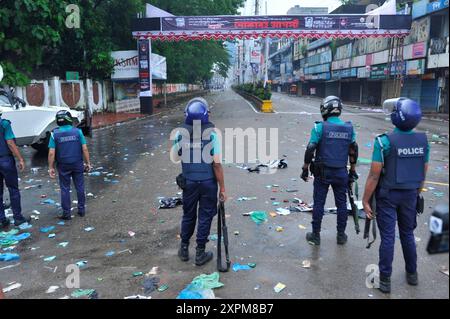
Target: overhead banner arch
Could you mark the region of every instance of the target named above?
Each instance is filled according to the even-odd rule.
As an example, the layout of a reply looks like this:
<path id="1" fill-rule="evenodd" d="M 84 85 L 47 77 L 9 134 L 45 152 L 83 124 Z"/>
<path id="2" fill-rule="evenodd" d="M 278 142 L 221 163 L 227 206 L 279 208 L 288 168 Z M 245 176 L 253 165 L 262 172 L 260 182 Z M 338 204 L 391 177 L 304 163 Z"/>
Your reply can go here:
<path id="1" fill-rule="evenodd" d="M 412 20 L 411 15 L 365 15 L 359 14 L 332 15 L 264 16 L 185 16 L 135 19 L 132 26 L 134 39 L 147 39 L 163 41 L 215 40 L 248 39 L 263 37 L 280 38 L 284 37 L 299 38 L 330 38 L 334 39 L 380 37 L 404 37 L 409 34 Z"/>

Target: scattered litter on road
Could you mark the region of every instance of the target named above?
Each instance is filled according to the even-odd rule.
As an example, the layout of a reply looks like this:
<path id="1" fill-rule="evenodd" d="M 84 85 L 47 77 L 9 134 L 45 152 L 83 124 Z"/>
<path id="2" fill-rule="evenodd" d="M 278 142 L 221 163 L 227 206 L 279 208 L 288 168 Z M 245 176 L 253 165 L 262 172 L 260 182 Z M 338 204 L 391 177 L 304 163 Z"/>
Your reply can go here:
<path id="1" fill-rule="evenodd" d="M 0 269 L 1 270 L 13 268 L 18 266 L 22 263 L 19 263 L 15 264 L 2 267 Z"/>
<path id="2" fill-rule="evenodd" d="M 134 237 L 136 233 L 132 231 L 129 231 L 128 234 L 130 237 Z"/>
<path id="3" fill-rule="evenodd" d="M 177 297 L 177 299 L 215 299 L 214 293 L 212 289 L 223 287 L 223 283 L 219 282 L 219 272 L 215 272 L 209 275 L 203 274 L 194 278 L 194 279 L 185 289 L 181 291 Z"/>
<path id="4" fill-rule="evenodd" d="M 150 296 L 146 297 L 148 296 L 137 295 L 134 295 L 130 296 L 124 297 L 124 299 L 152 299 L 152 297 Z"/>
<path id="5" fill-rule="evenodd" d="M 21 230 L 24 230 L 32 228 L 32 225 L 27 222 L 24 223 L 19 226 L 20 231 Z"/>
<path id="6" fill-rule="evenodd" d="M 162 292 L 166 291 L 169 287 L 168 285 L 165 284 L 161 285 L 160 288 L 159 286 L 157 290 L 159 291 L 157 292 Z"/>
<path id="7" fill-rule="evenodd" d="M 79 269 L 86 267 L 88 262 L 84 260 L 83 261 L 79 261 L 75 263 L 77 267 L 81 268 Z"/>
<path id="8" fill-rule="evenodd" d="M 144 276 L 148 277 L 152 275 L 157 275 L 159 268 L 160 267 L 154 266 L 156 267 L 152 267 L 152 269 Z"/>
<path id="9" fill-rule="evenodd" d="M 279 215 L 275 212 L 269 212 L 269 214 L 271 217 L 275 217 Z"/>
<path id="10" fill-rule="evenodd" d="M 276 210 L 279 215 L 281 215 L 285 216 L 290 214 L 291 213 L 289 209 L 281 208 L 277 208 L 277 210 Z"/>
<path id="11" fill-rule="evenodd" d="M 302 267 L 305 268 L 309 268 L 311 267 L 311 263 L 310 260 L 303 260 L 302 263 Z"/>
<path id="12" fill-rule="evenodd" d="M 48 233 L 56 228 L 54 227 L 56 226 L 50 226 L 46 227 L 41 227 L 40 230 L 41 233 Z"/>
<path id="13" fill-rule="evenodd" d="M 240 233 L 239 231 L 234 231 L 234 235 L 238 236 Z"/>
<path id="14" fill-rule="evenodd" d="M 75 298 L 83 297 L 87 297 L 90 299 L 97 299 L 98 297 L 96 290 L 92 289 L 79 289 L 73 292 L 72 292 L 71 296 Z"/>
<path id="15" fill-rule="evenodd" d="M 88 173 L 88 176 L 95 176 L 96 177 L 101 176 L 101 172 L 93 171 L 95 172 L 92 172 Z"/>
<path id="16" fill-rule="evenodd" d="M 60 286 L 51 286 L 47 289 L 46 293 L 49 294 L 53 293 L 60 288 L 58 287 Z"/>
<path id="17" fill-rule="evenodd" d="M 45 199 L 47 200 L 42 201 L 42 204 L 52 205 L 56 205 L 56 202 L 54 200 L 50 199 Z"/>
<path id="18" fill-rule="evenodd" d="M 144 290 L 145 294 L 148 294 L 158 289 L 159 284 L 160 280 L 158 277 L 153 277 L 149 278 L 146 278 L 143 283 Z"/>
<path id="19" fill-rule="evenodd" d="M 6 262 L 10 261 L 19 260 L 20 258 L 21 257 L 17 254 L 13 253 L 2 253 L 4 254 L 0 254 L 0 261 L 6 261 Z"/>
<path id="20" fill-rule="evenodd" d="M 277 226 L 276 229 L 277 232 L 283 232 L 284 228 L 280 226 Z"/>
<path id="21" fill-rule="evenodd" d="M 12 283 L 7 287 L 2 289 L 3 293 L 6 293 L 16 289 L 18 289 L 22 287 L 22 284 L 18 283 Z"/>
<path id="22" fill-rule="evenodd" d="M 105 254 L 106 257 L 110 257 L 114 255 L 116 253 L 114 251 L 110 251 Z"/>
<path id="23" fill-rule="evenodd" d="M 92 227 L 88 227 L 83 229 L 87 232 L 88 232 L 92 231 L 96 228 Z"/>
<path id="24" fill-rule="evenodd" d="M 44 258 L 45 263 L 46 262 L 50 262 L 56 259 L 56 256 L 52 256 Z"/>
<path id="25" fill-rule="evenodd" d="M 64 226 L 65 224 L 65 222 L 63 221 L 61 221 L 57 223 L 57 225 Z"/>
<path id="26" fill-rule="evenodd" d="M 241 201 L 246 201 L 257 200 L 257 197 L 240 197 L 236 200 Z"/>
<path id="27" fill-rule="evenodd" d="M 236 263 L 232 265 L 232 270 L 235 272 L 237 272 L 241 270 L 250 270 L 253 268 L 248 265 L 242 265 L 238 263 Z"/>
<path id="28" fill-rule="evenodd" d="M 253 221 L 258 225 L 262 223 L 267 222 L 267 215 L 265 211 L 252 211 L 251 213 L 250 211 L 250 216 Z"/>
<path id="29" fill-rule="evenodd" d="M 68 242 L 62 242 L 57 245 L 60 247 L 64 247 L 62 248 L 68 247 L 66 246 L 70 243 Z"/>
<path id="30" fill-rule="evenodd" d="M 178 197 L 171 197 L 163 198 L 165 197 L 157 199 L 159 200 L 159 209 L 169 209 L 174 208 L 179 205 L 182 205 L 182 198 Z"/>
<path id="31" fill-rule="evenodd" d="M 308 228 L 303 225 L 299 224 L 298 227 L 303 230 L 307 229 Z"/>
<path id="32" fill-rule="evenodd" d="M 54 233 L 52 233 L 48 235 L 48 238 L 52 238 L 56 237 L 56 234 Z"/>
<path id="33" fill-rule="evenodd" d="M 276 293 L 280 293 L 282 290 L 286 288 L 286 285 L 282 283 L 278 283 L 274 288 L 274 290 Z"/>
<path id="34" fill-rule="evenodd" d="M 139 277 L 144 275 L 142 271 L 137 271 L 139 272 L 135 272 L 131 275 L 134 277 Z"/>
<path id="35" fill-rule="evenodd" d="M 446 275 L 447 276 L 449 276 L 449 270 L 446 266 L 442 266 L 440 270 L 440 272 Z"/>

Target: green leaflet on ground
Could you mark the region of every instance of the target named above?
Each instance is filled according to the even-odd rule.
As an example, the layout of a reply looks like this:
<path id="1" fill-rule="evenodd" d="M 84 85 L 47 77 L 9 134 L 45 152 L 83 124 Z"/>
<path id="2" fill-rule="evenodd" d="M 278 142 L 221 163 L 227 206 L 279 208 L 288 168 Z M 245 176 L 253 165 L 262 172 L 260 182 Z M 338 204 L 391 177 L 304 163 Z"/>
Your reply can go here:
<path id="1" fill-rule="evenodd" d="M 251 219 L 257 224 L 259 225 L 260 224 L 267 221 L 267 215 L 265 211 L 254 211 L 250 213 L 250 215 Z"/>
<path id="2" fill-rule="evenodd" d="M 193 279 L 192 283 L 196 288 L 201 289 L 213 289 L 221 287 L 225 285 L 219 281 L 219 272 L 215 272 L 209 275 L 203 274 L 198 276 Z"/>
<path id="3" fill-rule="evenodd" d="M 17 229 L 13 229 L 7 232 L 4 231 L 0 232 L 0 238 L 4 238 L 15 235 L 20 231 Z"/>
<path id="4" fill-rule="evenodd" d="M 72 292 L 71 296 L 75 298 L 78 298 L 84 296 L 89 296 L 95 292 L 95 290 L 93 289 L 88 289 L 82 290 L 84 289 L 79 289 L 73 292 Z"/>

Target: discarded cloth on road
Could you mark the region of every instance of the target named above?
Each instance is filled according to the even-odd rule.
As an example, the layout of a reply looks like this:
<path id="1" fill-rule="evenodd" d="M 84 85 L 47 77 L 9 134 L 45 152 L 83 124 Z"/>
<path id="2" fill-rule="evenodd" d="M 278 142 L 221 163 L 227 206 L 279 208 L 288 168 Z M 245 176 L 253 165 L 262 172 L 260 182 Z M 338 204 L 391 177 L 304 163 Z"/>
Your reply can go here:
<path id="1" fill-rule="evenodd" d="M 83 297 L 87 297 L 90 299 L 98 299 L 98 295 L 95 289 L 78 289 L 71 294 L 72 297 L 76 298 Z"/>
<path id="2" fill-rule="evenodd" d="M 213 293 L 212 289 L 221 288 L 224 284 L 219 282 L 219 272 L 215 272 L 209 275 L 203 274 L 194 278 L 192 282 L 183 290 L 179 294 L 176 299 L 215 299 L 214 291 Z"/>
<path id="3" fill-rule="evenodd" d="M 12 253 L 2 253 L 4 254 L 0 254 L 0 261 L 12 261 L 20 259 L 20 256 L 18 254 Z"/>
<path id="4" fill-rule="evenodd" d="M 266 164 L 259 164 L 253 167 L 250 167 L 246 169 L 250 172 L 260 172 L 262 167 L 263 168 L 268 170 L 271 169 L 284 169 L 288 166 L 284 159 L 279 159 L 281 160 L 274 160 Z"/>
<path id="5" fill-rule="evenodd" d="M 252 220 L 258 225 L 267 221 L 267 215 L 265 211 L 253 211 L 249 213 Z"/>
<path id="6" fill-rule="evenodd" d="M 234 263 L 236 264 L 233 264 L 232 269 L 234 272 L 237 272 L 241 270 L 251 270 L 252 268 L 251 266 L 247 265 L 242 265 L 238 263 Z"/>
<path id="7" fill-rule="evenodd" d="M 154 291 L 158 288 L 160 280 L 158 277 L 152 277 L 144 280 L 143 285 L 145 294 L 148 294 Z"/>
<path id="8" fill-rule="evenodd" d="M 160 203 L 159 209 L 169 209 L 174 208 L 179 205 L 182 205 L 182 198 L 178 197 L 168 197 L 166 198 L 159 198 L 159 205 Z"/>

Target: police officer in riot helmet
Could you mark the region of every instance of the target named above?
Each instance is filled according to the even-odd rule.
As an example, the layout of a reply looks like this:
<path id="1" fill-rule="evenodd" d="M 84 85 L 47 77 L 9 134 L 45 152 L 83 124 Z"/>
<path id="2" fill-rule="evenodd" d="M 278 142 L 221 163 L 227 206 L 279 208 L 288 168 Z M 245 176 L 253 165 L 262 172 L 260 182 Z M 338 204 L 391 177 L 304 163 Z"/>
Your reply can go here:
<path id="1" fill-rule="evenodd" d="M 347 236 L 345 232 L 348 217 L 347 204 L 347 191 L 349 181 L 354 182 L 358 177 L 355 168 L 358 156 L 358 146 L 355 139 L 355 133 L 351 122 L 344 122 L 339 118 L 342 111 L 342 103 L 339 97 L 333 96 L 328 96 L 323 101 L 320 106 L 323 122 L 316 122 L 311 132 L 311 137 L 305 153 L 304 162 L 301 178 L 306 182 L 309 180 L 309 169 L 314 176 L 314 183 L 312 228 L 312 232 L 306 234 L 307 242 L 313 245 L 320 245 L 320 238 L 321 224 L 324 213 L 324 207 L 326 200 L 330 184 L 333 190 L 337 209 L 337 244 L 344 245 L 347 241 Z M 347 165 L 350 160 L 350 171 L 348 171 Z"/>
<path id="2" fill-rule="evenodd" d="M 417 213 L 416 207 L 418 196 L 422 189 L 428 167 L 428 163 L 430 154 L 428 141 L 425 133 L 414 132 L 414 129 L 420 121 L 422 116 L 420 104 L 410 99 L 401 97 L 385 101 L 383 106 L 386 113 L 390 115 L 392 123 L 395 127 L 392 132 L 377 136 L 375 140 L 371 167 L 365 188 L 363 204 L 367 217 L 371 219 L 375 217 L 380 231 L 381 242 L 379 252 L 380 290 L 385 293 L 391 293 L 391 277 L 394 252 L 396 222 L 398 223 L 399 233 L 405 262 L 406 278 L 407 283 L 414 286 L 418 284 L 417 263 L 417 257 L 414 231 L 417 225 L 416 217 Z M 371 207 L 373 196 L 376 200 L 376 211 Z"/>
<path id="3" fill-rule="evenodd" d="M 213 218 L 217 213 L 217 197 L 219 191 L 219 198 L 222 202 L 226 200 L 223 171 L 221 164 L 220 143 L 218 136 L 214 130 L 214 124 L 210 122 L 208 102 L 202 98 L 196 98 L 189 101 L 185 109 L 185 122 L 178 131 L 175 140 L 173 149 L 181 160 L 182 168 L 182 173 L 177 179 L 177 183 L 183 190 L 183 215 L 181 225 L 181 243 L 178 255 L 181 260 L 185 262 L 189 260 L 189 244 L 197 223 L 197 231 L 195 265 L 200 266 L 205 264 L 213 258 L 213 252 L 205 251 Z M 178 181 L 181 177 L 182 182 Z"/>
<path id="4" fill-rule="evenodd" d="M 86 200 L 84 182 L 84 171 L 88 171 L 91 169 L 90 158 L 85 137 L 80 129 L 73 127 L 73 121 L 69 111 L 63 110 L 56 113 L 56 120 L 58 127 L 52 132 L 49 143 L 49 154 L 48 158 L 49 168 L 49 174 L 51 178 L 56 178 L 56 173 L 54 165 L 56 159 L 58 173 L 61 192 L 61 204 L 63 212 L 59 218 L 65 220 L 71 220 L 71 198 L 70 194 L 71 180 L 73 180 L 77 195 L 78 202 L 77 206 L 78 210 L 77 212 L 80 217 L 84 217 L 86 212 L 85 207 Z M 86 164 L 84 165 L 83 158 Z"/>

